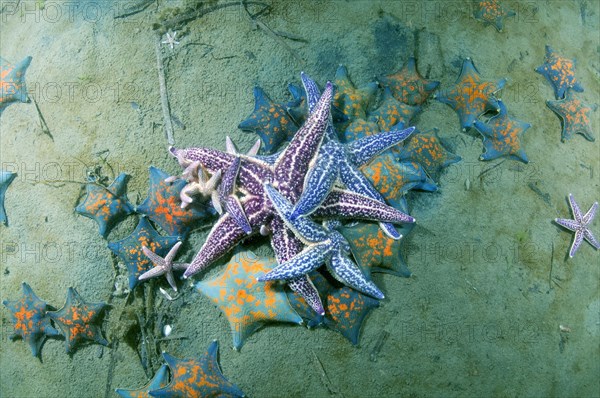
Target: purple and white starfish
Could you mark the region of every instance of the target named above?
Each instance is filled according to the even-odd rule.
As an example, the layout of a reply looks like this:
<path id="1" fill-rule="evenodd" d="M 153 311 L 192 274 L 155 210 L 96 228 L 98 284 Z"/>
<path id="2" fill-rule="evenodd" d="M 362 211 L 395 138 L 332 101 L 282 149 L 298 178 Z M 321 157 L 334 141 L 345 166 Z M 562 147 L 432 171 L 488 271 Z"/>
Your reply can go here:
<path id="1" fill-rule="evenodd" d="M 339 142 L 333 123 L 329 119 L 326 131 L 325 142 L 320 149 L 314 165 L 309 170 L 302 193 L 290 217 L 292 221 L 303 215 L 308 215 L 314 212 L 323 202 L 338 180 L 342 182 L 348 189 L 384 203 L 385 200 L 358 168 L 369 162 L 374 156 L 404 140 L 414 131 L 414 127 L 402 130 L 395 130 L 366 137 L 344 144 Z M 317 102 L 320 95 L 317 84 L 303 72 L 301 76 L 307 98 L 308 108 L 311 112 Z M 402 236 L 391 223 L 381 223 L 380 226 L 385 233 L 391 238 L 399 240 Z M 414 218 L 407 216 L 405 222 L 415 222 Z"/>
<path id="2" fill-rule="evenodd" d="M 274 159 L 267 161 L 259 157 L 227 153 L 217 150 L 203 147 L 182 149 L 173 148 L 169 149 L 175 157 L 184 159 L 188 162 L 198 161 L 210 173 L 223 172 L 234 163 L 235 158 L 239 156 L 241 162 L 236 183 L 236 188 L 241 196 L 239 200 L 254 234 L 268 230 L 272 232 L 271 241 L 279 264 L 287 261 L 299 253 L 303 248 L 303 244 L 284 223 L 273 207 L 264 189 L 263 183 L 271 183 L 290 203 L 296 203 L 301 194 L 305 177 L 316 156 L 322 141 L 329 118 L 333 89 L 332 83 L 328 83 L 320 99 L 305 123 L 298 131 L 288 146 Z M 362 219 L 398 223 L 406 222 L 407 215 L 383 203 L 363 195 L 344 190 L 333 188 L 321 205 L 313 214 L 316 217 Z M 209 233 L 205 242 L 186 271 L 183 277 L 188 277 L 201 271 L 230 250 L 248 236 L 226 211 L 218 220 Z M 308 304 L 318 313 L 324 313 L 318 293 L 306 275 L 287 282 L 289 286 L 304 297 Z"/>
<path id="3" fill-rule="evenodd" d="M 586 240 L 596 249 L 600 249 L 600 244 L 593 235 L 591 231 L 588 227 L 591 223 L 598 207 L 598 202 L 595 202 L 585 215 L 582 215 L 581 211 L 574 199 L 572 194 L 569 194 L 569 202 L 575 219 L 566 219 L 556 218 L 554 222 L 570 230 L 575 232 L 575 234 L 573 242 L 569 252 L 569 257 L 572 258 L 584 239 Z"/>
<path id="4" fill-rule="evenodd" d="M 180 240 L 171 248 L 167 255 L 163 258 L 158 255 L 145 246 L 142 247 L 144 254 L 154 263 L 155 267 L 139 276 L 138 279 L 141 281 L 162 275 L 164 274 L 170 286 L 177 292 L 177 288 L 172 270 L 186 270 L 189 264 L 173 262 L 178 250 L 182 243 Z"/>
<path id="5" fill-rule="evenodd" d="M 272 185 L 265 183 L 265 189 L 271 201 L 288 228 L 305 244 L 305 248 L 299 253 L 287 261 L 279 264 L 275 269 L 259 277 L 258 281 L 281 280 L 290 280 L 306 274 L 325 264 L 333 276 L 341 282 L 355 289 L 382 300 L 384 295 L 373 282 L 367 279 L 358 267 L 348 256 L 350 252 L 350 246 L 347 241 L 335 228 L 341 226 L 340 222 L 336 220 L 326 222 L 325 227 L 316 223 L 306 216 L 300 216 L 292 221 L 293 207 Z"/>

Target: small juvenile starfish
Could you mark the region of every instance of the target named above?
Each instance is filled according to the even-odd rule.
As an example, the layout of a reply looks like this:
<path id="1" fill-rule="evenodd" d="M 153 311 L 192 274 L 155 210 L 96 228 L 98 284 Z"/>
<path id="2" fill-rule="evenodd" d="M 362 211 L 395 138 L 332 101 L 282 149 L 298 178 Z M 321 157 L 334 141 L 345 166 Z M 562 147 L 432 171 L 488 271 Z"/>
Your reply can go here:
<path id="1" fill-rule="evenodd" d="M 174 45 L 176 45 L 180 44 L 178 40 L 177 42 L 175 38 L 176 38 L 177 33 L 176 31 L 174 32 L 167 32 L 166 35 L 166 40 L 162 41 L 162 44 L 168 44 L 172 50 L 173 48 L 174 50 Z"/>
<path id="2" fill-rule="evenodd" d="M 184 270 L 188 267 L 189 263 L 181 263 L 173 262 L 178 250 L 182 243 L 180 240 L 173 246 L 164 258 L 153 252 L 145 246 L 142 247 L 143 253 L 154 263 L 155 267 L 139 276 L 138 279 L 141 281 L 162 275 L 164 274 L 170 286 L 177 292 L 177 286 L 173 274 L 173 270 Z"/>
<path id="3" fill-rule="evenodd" d="M 579 247 L 584 238 L 586 240 L 596 249 L 600 249 L 600 243 L 596 240 L 591 231 L 588 227 L 591 223 L 598 207 L 598 202 L 595 202 L 585 215 L 582 215 L 581 211 L 574 199 L 572 194 L 569 194 L 569 202 L 575 219 L 566 219 L 556 218 L 554 222 L 576 233 L 569 253 L 569 257 L 572 258 Z"/>

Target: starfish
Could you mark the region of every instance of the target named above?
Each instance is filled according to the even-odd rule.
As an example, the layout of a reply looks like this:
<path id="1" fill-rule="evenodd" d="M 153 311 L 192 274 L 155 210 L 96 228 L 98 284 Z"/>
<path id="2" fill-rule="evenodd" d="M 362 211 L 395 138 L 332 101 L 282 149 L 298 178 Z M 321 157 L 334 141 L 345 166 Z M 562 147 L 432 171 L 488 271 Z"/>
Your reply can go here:
<path id="1" fill-rule="evenodd" d="M 581 134 L 588 140 L 592 142 L 596 140 L 592 134 L 592 129 L 591 122 L 592 118 L 591 113 L 597 109 L 597 105 L 589 105 L 574 97 L 572 93 L 568 91 L 563 99 L 554 101 L 550 100 L 546 101 L 547 106 L 560 117 L 562 124 L 561 140 L 564 142 L 570 139 L 577 133 Z"/>
<path id="2" fill-rule="evenodd" d="M 102 345 L 108 346 L 108 342 L 103 338 L 100 327 L 95 324 L 100 318 L 101 314 L 108 304 L 104 303 L 86 303 L 73 287 L 68 289 L 66 302 L 62 309 L 55 311 L 49 311 L 47 315 L 59 325 L 66 338 L 65 342 L 67 353 L 71 353 L 75 345 L 80 341 L 94 341 Z"/>
<path id="3" fill-rule="evenodd" d="M 600 244 L 593 235 L 588 226 L 594 218 L 598 206 L 598 202 L 595 202 L 589 210 L 583 215 L 572 194 L 569 193 L 569 201 L 573 215 L 575 219 L 566 219 L 556 218 L 554 222 L 570 230 L 575 232 L 575 234 L 573 242 L 569 252 L 569 257 L 572 258 L 575 254 L 583 240 L 587 240 L 595 249 L 600 249 Z"/>
<path id="4" fill-rule="evenodd" d="M 416 65 L 416 59 L 411 56 L 401 70 L 393 74 L 378 79 L 384 87 L 389 87 L 397 100 L 409 105 L 420 105 L 424 103 L 432 92 L 439 86 L 440 82 L 424 79 L 417 70 Z"/>
<path id="5" fill-rule="evenodd" d="M 314 165 L 310 169 L 306 178 L 303 191 L 291 215 L 291 221 L 302 215 L 308 215 L 314 212 L 324 201 L 338 179 L 346 186 L 349 190 L 379 201 L 383 203 L 384 199 L 378 191 L 371 185 L 369 181 L 357 168 L 366 164 L 377 154 L 403 141 L 414 131 L 414 127 L 398 131 L 392 131 L 365 137 L 347 144 L 342 144 L 338 141 L 336 133 L 330 120 L 326 129 L 326 142 L 321 146 Z M 314 109 L 320 94 L 316 83 L 303 72 L 301 76 L 307 96 L 309 110 Z M 391 237 L 397 240 L 401 237 L 394 228 L 393 224 L 381 223 L 381 228 Z M 407 217 L 407 222 L 414 222 L 413 217 Z"/>
<path id="6" fill-rule="evenodd" d="M 150 179 L 150 184 L 148 196 L 136 209 L 137 212 L 147 215 L 150 219 L 161 227 L 168 235 L 177 235 L 183 238 L 197 225 L 199 221 L 206 219 L 214 214 L 214 210 L 209 206 L 200 204 L 196 206 L 188 206 L 182 209 L 181 202 L 181 191 L 186 185 L 186 181 L 181 179 L 172 180 L 167 173 L 153 166 L 149 167 Z"/>
<path id="7" fill-rule="evenodd" d="M 329 221 L 325 227 L 321 226 L 308 218 L 304 216 L 291 220 L 293 206 L 275 189 L 266 182 L 265 189 L 274 207 L 287 226 L 306 246 L 300 253 L 262 276 L 258 277 L 258 281 L 281 280 L 290 280 L 309 273 L 325 263 L 331 274 L 339 281 L 355 289 L 382 300 L 385 296 L 372 281 L 367 280 L 358 267 L 348 256 L 350 249 L 348 242 L 335 228 L 342 226 L 336 221 Z"/>
<path id="8" fill-rule="evenodd" d="M 506 107 L 502 101 L 498 100 L 500 112 L 494 116 L 486 123 L 479 121 L 474 122 L 474 127 L 480 132 L 483 137 L 483 143 L 486 151 L 480 156 L 480 160 L 491 160 L 503 156 L 507 156 L 524 163 L 528 163 L 528 158 L 521 146 L 521 142 L 520 138 L 531 125 L 512 118 L 508 116 Z"/>
<path id="9" fill-rule="evenodd" d="M 485 26 L 489 25 L 493 25 L 498 32 L 502 32 L 504 24 L 504 19 L 508 17 L 512 17 L 516 15 L 515 11 L 508 10 L 497 0 L 486 0 L 482 1 L 478 1 L 476 6 L 477 8 L 473 14 L 474 18 L 483 22 Z"/>
<path id="10" fill-rule="evenodd" d="M 369 277 L 375 272 L 388 273 L 397 276 L 410 277 L 411 273 L 403 256 L 406 240 L 406 236 L 413 228 L 415 224 L 406 224 L 404 230 L 402 231 L 405 236 L 402 240 L 394 240 L 387 237 L 378 229 L 376 224 L 361 222 L 354 225 L 345 226 L 339 231 L 349 243 L 354 259 L 364 273 Z"/>
<path id="11" fill-rule="evenodd" d="M 254 95 L 255 105 L 252 114 L 245 120 L 240 123 L 238 127 L 243 131 L 254 132 L 259 136 L 263 143 L 263 150 L 266 154 L 270 154 L 276 151 L 283 142 L 291 139 L 298 128 L 283 106 L 279 104 L 274 103 L 264 91 L 264 90 L 257 86 L 254 89 Z"/>
<path id="12" fill-rule="evenodd" d="M 150 392 L 161 388 L 166 386 L 168 382 L 168 365 L 162 365 L 151 380 L 144 387 L 137 389 L 123 389 L 119 388 L 115 390 L 116 393 L 125 398 L 147 398 L 151 397 Z"/>
<path id="13" fill-rule="evenodd" d="M 554 89 L 556 99 L 560 99 L 564 98 L 569 89 L 579 92 L 583 92 L 583 88 L 579 82 L 578 83 L 575 77 L 575 61 L 558 55 L 549 45 L 545 45 L 545 63 L 535 69 L 535 71 L 543 75 L 552 85 Z"/>
<path id="14" fill-rule="evenodd" d="M 498 111 L 499 106 L 494 94 L 503 88 L 507 79 L 502 79 L 495 82 L 491 81 L 486 81 L 482 79 L 470 58 L 466 58 L 463 63 L 461 72 L 455 84 L 451 89 L 441 90 L 435 93 L 434 97 L 439 101 L 447 104 L 453 108 L 458 114 L 461 126 L 463 130 L 470 128 L 478 117 L 489 110 Z"/>
<path id="15" fill-rule="evenodd" d="M 399 101 L 394 97 L 390 88 L 387 87 L 384 89 L 382 101 L 378 108 L 372 112 L 369 113 L 369 120 L 377 123 L 382 131 L 386 131 L 397 128 L 400 125 L 409 125 L 410 121 L 422 110 L 421 106 L 411 106 Z"/>
<path id="16" fill-rule="evenodd" d="M 167 252 L 168 248 L 177 244 L 179 236 L 161 236 L 151 225 L 147 217 L 142 217 L 139 222 L 135 230 L 127 237 L 119 241 L 109 243 L 108 248 L 124 262 L 128 270 L 129 288 L 134 289 L 140 281 L 140 276 L 146 273 L 150 270 L 151 260 L 145 253 L 144 248 L 149 249 L 158 256 L 163 255 Z"/>
<path id="17" fill-rule="evenodd" d="M 20 337 L 30 346 L 33 356 L 38 356 L 42 345 L 46 336 L 55 336 L 60 334 L 51 324 L 50 318 L 47 315 L 48 305 L 43 300 L 39 299 L 28 284 L 24 282 L 22 285 L 23 295 L 21 299 L 13 301 L 4 300 L 3 304 L 11 312 L 11 316 L 14 327 L 14 334 L 12 338 Z"/>
<path id="18" fill-rule="evenodd" d="M 227 265 L 226 269 L 221 275 L 214 279 L 197 283 L 196 288 L 202 293 L 211 299 L 223 312 L 229 321 L 233 338 L 233 346 L 235 350 L 239 350 L 246 339 L 267 322 L 288 322 L 298 324 L 302 324 L 302 318 L 296 314 L 288 301 L 282 286 L 275 282 L 259 283 L 256 277 L 273 269 L 277 264 L 274 259 L 260 258 L 250 251 L 237 252 Z"/>
<path id="19" fill-rule="evenodd" d="M 434 181 L 428 176 L 424 168 L 418 162 L 410 161 L 399 161 L 394 153 L 386 152 L 376 157 L 369 163 L 361 167 L 360 170 L 382 196 L 389 205 L 404 212 L 402 209 L 402 203 L 405 195 L 409 190 L 414 189 L 432 192 L 436 191 L 438 188 Z"/>
<path id="20" fill-rule="evenodd" d="M 342 110 L 343 113 L 350 118 L 357 118 L 366 119 L 367 110 L 374 101 L 379 85 L 375 82 L 371 82 L 361 89 L 357 89 L 349 78 L 348 71 L 345 66 L 340 65 L 336 72 L 335 79 L 335 83 L 338 89 L 333 102 L 335 106 Z M 310 104 L 309 109 L 310 112 Z"/>
<path id="21" fill-rule="evenodd" d="M 86 217 L 93 219 L 98 223 L 100 236 L 106 237 L 117 221 L 125 216 L 134 212 L 133 206 L 129 203 L 125 194 L 125 190 L 128 177 L 125 173 L 121 173 L 108 187 L 90 183 L 86 185 L 87 194 L 83 202 L 78 205 L 75 209 L 76 212 Z"/>
<path id="22" fill-rule="evenodd" d="M 166 40 L 165 40 L 160 43 L 164 44 L 168 44 L 171 50 L 173 50 L 175 45 L 179 45 L 181 43 L 178 41 L 176 41 L 176 37 L 177 33 L 176 31 L 174 32 L 167 32 L 166 35 Z"/>
<path id="23" fill-rule="evenodd" d="M 182 243 L 180 240 L 173 246 L 164 258 L 158 255 L 145 246 L 142 246 L 142 250 L 146 257 L 151 260 L 155 267 L 139 276 L 137 280 L 142 281 L 165 274 L 165 276 L 169 284 L 176 293 L 177 291 L 177 286 L 173 274 L 173 270 L 185 270 L 189 264 L 173 262 L 178 250 Z"/>
<path id="24" fill-rule="evenodd" d="M 7 106 L 15 102 L 29 102 L 25 81 L 25 73 L 32 60 L 32 56 L 28 56 L 16 65 L 11 63 L 0 57 L 0 116 Z"/>
<path id="25" fill-rule="evenodd" d="M 167 386 L 149 392 L 150 396 L 163 398 L 180 397 L 196 398 L 207 397 L 245 397 L 244 393 L 236 386 L 227 380 L 223 375 L 217 362 L 218 342 L 214 340 L 200 359 L 177 359 L 163 351 L 163 357 L 171 370 L 172 380 Z"/>
<path id="26" fill-rule="evenodd" d="M 435 128 L 427 132 L 421 132 L 413 134 L 410 140 L 403 147 L 393 150 L 397 151 L 399 160 L 413 161 L 423 166 L 428 175 L 437 180 L 444 168 L 461 160 L 461 157 L 452 153 L 446 149 L 438 135 L 438 130 Z"/>
<path id="27" fill-rule="evenodd" d="M 18 174 L 8 171 L 0 170 L 0 222 L 8 226 L 8 221 L 4 205 L 5 195 L 9 185 L 10 185 L 17 175 Z"/>

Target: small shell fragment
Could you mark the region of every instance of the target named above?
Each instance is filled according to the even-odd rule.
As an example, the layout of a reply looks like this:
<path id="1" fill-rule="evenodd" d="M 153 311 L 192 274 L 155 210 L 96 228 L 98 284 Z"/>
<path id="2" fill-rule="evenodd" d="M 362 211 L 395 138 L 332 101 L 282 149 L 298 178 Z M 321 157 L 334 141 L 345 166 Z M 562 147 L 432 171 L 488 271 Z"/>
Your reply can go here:
<path id="1" fill-rule="evenodd" d="M 470 190 L 471 184 L 470 180 L 468 177 L 465 181 L 464 186 L 465 184 L 465 190 L 468 191 Z"/>
<path id="2" fill-rule="evenodd" d="M 172 327 L 170 325 L 166 324 L 163 328 L 163 334 L 166 338 L 167 337 L 171 334 L 172 330 Z"/>
<path id="3" fill-rule="evenodd" d="M 561 324 L 559 324 L 559 328 L 560 332 L 570 333 L 572 330 L 569 326 Z"/>

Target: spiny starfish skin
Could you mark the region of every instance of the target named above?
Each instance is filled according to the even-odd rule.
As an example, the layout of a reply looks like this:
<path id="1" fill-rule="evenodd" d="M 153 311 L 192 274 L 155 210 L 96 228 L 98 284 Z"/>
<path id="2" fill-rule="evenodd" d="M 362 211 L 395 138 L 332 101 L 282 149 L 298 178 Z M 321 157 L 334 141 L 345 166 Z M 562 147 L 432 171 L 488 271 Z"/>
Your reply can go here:
<path id="1" fill-rule="evenodd" d="M 575 232 L 573 242 L 569 252 L 569 257 L 572 258 L 575 254 L 584 239 L 588 241 L 596 250 L 600 249 L 600 244 L 593 235 L 589 227 L 589 226 L 594 218 L 598 207 L 598 202 L 595 202 L 585 215 L 583 215 L 572 194 L 569 194 L 569 202 L 575 219 L 566 219 L 556 218 L 554 222 L 570 230 Z"/>
<path id="2" fill-rule="evenodd" d="M 341 144 L 338 139 L 331 120 L 327 126 L 326 142 L 322 145 L 314 164 L 310 169 L 304 184 L 304 188 L 291 216 L 292 221 L 302 215 L 308 215 L 314 212 L 324 201 L 338 179 L 351 191 L 361 194 L 384 203 L 383 197 L 371 184 L 358 168 L 362 165 L 368 163 L 374 156 L 404 140 L 414 131 L 414 127 L 399 131 L 392 131 L 365 137 L 347 144 Z M 307 96 L 308 106 L 311 111 L 314 107 L 320 94 L 316 83 L 306 75 L 302 74 L 302 79 Z M 394 226 L 388 223 L 381 223 L 380 225 L 387 235 L 396 240 L 402 237 L 395 229 Z"/>
<path id="3" fill-rule="evenodd" d="M 258 278 L 259 281 L 280 280 L 294 279 L 302 275 L 306 275 L 320 266 L 326 264 L 332 275 L 341 282 L 355 289 L 382 300 L 384 295 L 373 282 L 367 279 L 349 257 L 350 249 L 348 242 L 333 226 L 339 226 L 331 222 L 328 229 L 303 216 L 291 221 L 292 206 L 280 193 L 269 184 L 265 184 L 265 189 L 278 213 L 285 223 L 306 246 L 302 251 L 288 261 L 281 263 L 273 270 Z"/>

